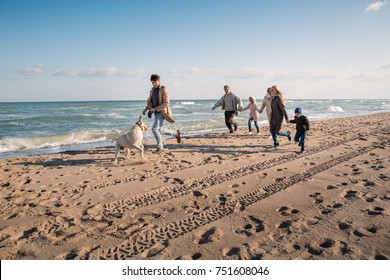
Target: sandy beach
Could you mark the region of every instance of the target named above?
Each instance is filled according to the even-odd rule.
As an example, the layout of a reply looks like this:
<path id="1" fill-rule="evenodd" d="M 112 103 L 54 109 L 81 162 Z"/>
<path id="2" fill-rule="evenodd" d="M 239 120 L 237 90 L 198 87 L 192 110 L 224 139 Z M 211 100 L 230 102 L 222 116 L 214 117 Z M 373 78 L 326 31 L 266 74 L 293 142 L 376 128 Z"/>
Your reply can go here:
<path id="1" fill-rule="evenodd" d="M 9 259 L 130 259 L 201 260 L 250 259 L 278 260 L 283 259 L 360 259 L 390 259 L 390 112 L 363 116 L 314 122 L 308 135 L 306 152 L 300 155 L 298 146 L 284 137 L 280 138 L 281 146 L 277 151 L 263 126 L 261 136 L 247 135 L 247 127 L 240 127 L 233 135 L 226 133 L 201 135 L 183 139 L 179 145 L 175 139 L 165 140 L 166 154 L 153 154 L 155 141 L 146 142 L 144 160 L 133 150 L 128 160 L 121 154 L 118 164 L 114 165 L 114 146 L 46 155 L 32 156 L 0 160 L 0 259 Z M 296 131 L 294 125 L 284 124 L 284 130 Z"/>

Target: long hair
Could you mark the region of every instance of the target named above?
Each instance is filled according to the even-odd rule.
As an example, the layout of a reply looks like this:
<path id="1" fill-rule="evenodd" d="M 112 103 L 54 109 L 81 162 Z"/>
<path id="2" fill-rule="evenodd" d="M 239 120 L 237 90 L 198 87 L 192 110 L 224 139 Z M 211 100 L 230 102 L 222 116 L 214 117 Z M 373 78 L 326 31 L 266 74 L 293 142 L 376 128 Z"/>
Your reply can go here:
<path id="1" fill-rule="evenodd" d="M 281 100 L 284 105 L 286 101 L 286 100 L 285 96 L 282 91 L 281 91 L 277 85 L 276 85 L 272 86 L 272 87 L 280 97 Z"/>

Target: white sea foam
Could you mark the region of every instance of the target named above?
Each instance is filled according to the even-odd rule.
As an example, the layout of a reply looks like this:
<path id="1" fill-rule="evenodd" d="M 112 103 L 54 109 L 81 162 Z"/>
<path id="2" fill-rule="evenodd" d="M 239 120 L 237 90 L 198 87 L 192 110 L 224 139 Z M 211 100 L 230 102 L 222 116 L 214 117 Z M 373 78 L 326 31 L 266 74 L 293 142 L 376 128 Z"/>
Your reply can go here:
<path id="1" fill-rule="evenodd" d="M 338 106 L 329 106 L 328 109 L 329 112 L 344 112 L 344 109 L 342 107 Z"/>
<path id="2" fill-rule="evenodd" d="M 26 126 L 26 123 L 22 122 L 18 122 L 12 121 L 13 122 L 8 122 L 5 124 L 3 125 L 12 126 Z"/>
<path id="3" fill-rule="evenodd" d="M 73 132 L 56 135 L 49 136 L 35 137 L 10 137 L 4 138 L 0 140 L 0 152 L 5 152 L 26 150 L 48 148 L 52 148 L 73 145 L 90 143 L 101 142 L 113 139 L 122 133 L 118 131 L 76 131 L 78 132 Z"/>
<path id="4" fill-rule="evenodd" d="M 182 101 L 184 102 L 179 102 L 176 104 L 187 105 L 195 105 L 195 102 L 189 101 Z"/>
<path id="5" fill-rule="evenodd" d="M 106 118 L 115 119 L 121 119 L 128 118 L 125 116 L 120 114 L 114 113 L 100 114 L 102 115 L 97 114 L 93 114 L 87 113 L 86 114 L 82 114 L 83 117 L 87 117 L 101 119 L 108 119 Z"/>

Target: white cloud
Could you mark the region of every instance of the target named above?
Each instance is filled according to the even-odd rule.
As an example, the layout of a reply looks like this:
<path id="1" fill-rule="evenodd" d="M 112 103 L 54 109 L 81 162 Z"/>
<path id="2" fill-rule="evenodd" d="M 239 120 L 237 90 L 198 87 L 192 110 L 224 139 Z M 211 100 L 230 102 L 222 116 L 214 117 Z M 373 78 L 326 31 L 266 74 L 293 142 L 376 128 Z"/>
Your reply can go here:
<path id="1" fill-rule="evenodd" d="M 276 84 L 289 93 L 290 98 L 341 98 L 340 96 L 347 98 L 366 98 L 374 87 L 378 93 L 377 98 L 384 98 L 388 92 L 388 88 L 390 88 L 390 72 L 379 68 L 362 71 L 350 68 L 336 69 L 280 69 L 258 68 L 211 68 L 193 67 L 164 75 L 166 84 L 170 88 L 174 86 L 172 93 L 174 98 L 193 98 L 194 95 L 198 98 L 217 98 L 222 91 L 222 87 L 225 83 L 231 85 L 234 91 L 243 97 L 253 95 L 258 97 L 265 93 L 266 88 L 272 85 Z M 390 65 L 384 65 L 380 68 L 389 69 Z M 180 80 L 178 73 L 181 73 Z"/>
<path id="2" fill-rule="evenodd" d="M 53 76 L 60 76 L 75 77 L 79 75 L 79 72 L 74 70 L 70 70 L 60 69 L 53 72 Z"/>
<path id="3" fill-rule="evenodd" d="M 101 67 L 99 68 L 91 68 L 84 70 L 79 73 L 79 76 L 84 77 L 108 77 L 113 76 L 119 71 L 117 68 L 113 67 Z"/>
<path id="4" fill-rule="evenodd" d="M 385 6 L 387 4 L 387 0 L 383 1 L 379 1 L 372 3 L 371 3 L 366 7 L 365 11 L 368 12 L 375 12 L 379 10 Z"/>
<path id="5" fill-rule="evenodd" d="M 43 65 L 41 64 L 39 64 L 31 68 L 26 68 L 19 70 L 15 71 L 25 76 L 41 76 L 44 72 Z"/>
<path id="6" fill-rule="evenodd" d="M 82 77 L 86 78 L 93 77 L 115 77 L 126 78 L 130 77 L 139 76 L 143 74 L 145 70 L 135 70 L 131 71 L 118 68 L 114 67 L 100 67 L 96 68 L 90 68 L 82 70 L 75 70 L 59 69 L 54 72 L 53 73 L 54 76 L 77 77 Z"/>
<path id="7" fill-rule="evenodd" d="M 238 94 L 243 98 L 253 95 L 259 98 L 265 93 L 267 87 L 276 84 L 291 98 L 372 98 L 372 92 L 376 93 L 376 98 L 388 98 L 390 83 L 390 64 L 384 63 L 374 68 L 363 71 L 345 68 L 341 69 L 298 69 L 249 67 L 245 68 L 219 68 L 197 67 L 158 71 L 163 79 L 163 84 L 167 86 L 171 94 L 171 99 L 190 99 L 194 98 L 207 99 L 219 98 L 223 93 L 223 85 L 227 84 L 231 86 L 234 92 Z M 85 69 L 54 69 L 50 72 L 53 76 L 45 75 L 45 86 L 50 85 L 57 86 L 59 82 L 57 77 L 70 77 L 71 81 L 67 81 L 63 85 L 63 95 L 69 99 L 79 100 L 90 98 L 84 94 L 86 88 L 96 92 L 95 99 L 141 99 L 139 92 L 148 92 L 150 85 L 148 73 L 154 72 L 149 69 L 143 70 L 127 70 L 114 67 L 97 67 Z M 38 75 L 43 72 L 47 74 L 49 68 L 39 65 L 21 70 L 26 75 Z M 20 86 L 12 80 L 9 86 L 10 90 Z M 70 88 L 77 93 L 71 96 L 66 95 Z M 129 77 L 129 79 L 111 80 L 117 77 Z M 85 79 L 88 77 L 98 77 L 95 79 Z"/>
<path id="8" fill-rule="evenodd" d="M 204 68 L 192 67 L 187 71 L 187 75 L 189 76 L 200 75 L 212 75 L 221 76 L 227 79 L 249 79 L 269 76 L 270 72 L 271 71 L 257 68 L 248 68 L 226 69 Z"/>
<path id="9" fill-rule="evenodd" d="M 382 69 L 390 69 L 390 63 L 388 64 L 381 65 L 377 68 Z"/>
<path id="10" fill-rule="evenodd" d="M 341 76 L 339 75 L 345 76 L 350 70 L 327 71 L 309 70 L 302 69 L 302 70 L 271 69 L 255 68 L 247 68 L 225 69 L 203 68 L 191 67 L 187 72 L 187 78 L 198 76 L 207 75 L 207 76 L 212 75 L 220 77 L 228 81 L 231 80 L 250 80 L 250 79 L 267 81 L 290 80 L 331 80 Z"/>

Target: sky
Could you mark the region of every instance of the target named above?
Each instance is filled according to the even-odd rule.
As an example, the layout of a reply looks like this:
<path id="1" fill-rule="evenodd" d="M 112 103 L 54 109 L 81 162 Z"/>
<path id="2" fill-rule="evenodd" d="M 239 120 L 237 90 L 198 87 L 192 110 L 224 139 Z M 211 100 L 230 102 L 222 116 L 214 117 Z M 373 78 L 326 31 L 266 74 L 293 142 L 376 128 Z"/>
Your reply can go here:
<path id="1" fill-rule="evenodd" d="M 144 100 L 149 96 L 151 74 L 159 74 L 172 99 L 218 99 L 224 94 L 223 85 L 229 85 L 234 93 L 243 98 L 254 96 L 260 100 L 269 86 L 278 85 L 288 99 L 347 99 L 390 98 L 390 2 L 367 0 L 298 0 L 294 1 L 248 0 L 167 0 L 163 1 L 147 0 L 0 0 L 0 102 L 115 100 Z"/>

